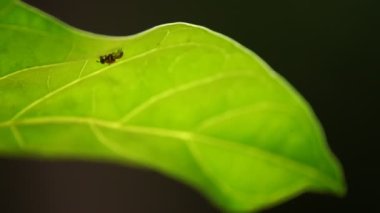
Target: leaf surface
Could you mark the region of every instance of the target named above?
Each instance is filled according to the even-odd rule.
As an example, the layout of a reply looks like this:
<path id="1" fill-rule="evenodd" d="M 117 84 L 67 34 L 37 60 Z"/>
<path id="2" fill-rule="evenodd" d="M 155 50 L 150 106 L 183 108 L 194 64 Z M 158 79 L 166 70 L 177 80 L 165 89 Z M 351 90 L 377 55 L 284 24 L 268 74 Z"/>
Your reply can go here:
<path id="1" fill-rule="evenodd" d="M 158 171 L 193 186 L 221 208 L 227 211 L 258 210 L 295 196 L 305 191 L 329 192 L 340 195 L 345 193 L 344 179 L 339 164 L 329 150 L 319 123 L 309 106 L 295 90 L 256 55 L 229 38 L 202 27 L 184 23 L 176 23 L 159 26 L 137 35 L 126 37 L 113 37 L 93 34 L 75 29 L 21 2 L 2 0 L 0 4 L 0 128 L 0 151 L 1 155 L 104 160 L 126 164 L 131 163 Z M 109 54 L 119 49 L 124 51 L 123 57 L 110 65 L 98 63 L 99 56 Z"/>

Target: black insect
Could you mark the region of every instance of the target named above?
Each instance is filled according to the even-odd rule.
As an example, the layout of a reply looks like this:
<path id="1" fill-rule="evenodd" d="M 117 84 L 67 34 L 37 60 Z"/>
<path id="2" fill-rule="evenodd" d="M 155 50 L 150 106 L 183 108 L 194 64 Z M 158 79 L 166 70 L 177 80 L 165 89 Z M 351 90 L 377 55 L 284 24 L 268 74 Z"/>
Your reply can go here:
<path id="1" fill-rule="evenodd" d="M 104 63 L 110 64 L 114 63 L 116 60 L 122 58 L 123 54 L 123 53 L 122 49 L 118 49 L 118 50 L 109 54 L 100 56 L 98 62 L 102 63 L 100 64 L 106 64 Z"/>

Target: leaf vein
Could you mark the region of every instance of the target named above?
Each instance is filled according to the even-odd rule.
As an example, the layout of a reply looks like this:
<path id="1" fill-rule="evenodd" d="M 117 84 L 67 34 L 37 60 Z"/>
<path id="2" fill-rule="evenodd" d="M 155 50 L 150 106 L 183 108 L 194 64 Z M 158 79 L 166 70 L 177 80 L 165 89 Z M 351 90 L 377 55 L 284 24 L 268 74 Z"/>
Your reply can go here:
<path id="1" fill-rule="evenodd" d="M 86 60 L 83 65 L 79 73 L 78 78 L 79 79 L 81 79 L 83 72 L 85 69 L 88 62 L 88 60 Z"/>
<path id="2" fill-rule="evenodd" d="M 126 123 L 139 114 L 155 103 L 159 101 L 177 94 L 178 93 L 188 90 L 196 88 L 201 86 L 210 84 L 218 81 L 223 79 L 237 77 L 245 76 L 252 77 L 254 76 L 252 72 L 247 71 L 243 72 L 242 71 L 238 72 L 233 72 L 229 74 L 224 73 L 220 73 L 216 75 L 205 77 L 207 78 L 198 79 L 174 88 L 171 88 L 160 93 L 154 95 L 143 102 L 130 111 L 120 119 L 119 123 Z"/>
<path id="3" fill-rule="evenodd" d="M 39 30 L 23 27 L 18 25 L 4 24 L 0 24 L 0 28 L 4 29 L 8 29 L 16 31 L 23 31 L 25 32 L 37 34 L 42 36 L 46 36 L 53 37 L 50 34 L 41 30 Z"/>
<path id="4" fill-rule="evenodd" d="M 113 143 L 109 141 L 109 140 L 96 126 L 93 122 L 88 122 L 88 124 L 90 127 L 91 131 L 94 135 L 97 141 L 100 143 L 109 150 L 116 154 L 121 156 L 126 157 L 125 155 L 121 153 L 119 148 L 112 145 Z"/>
<path id="5" fill-rule="evenodd" d="M 10 128 L 13 135 L 19 147 L 22 148 L 24 147 L 25 143 L 22 136 L 21 135 L 21 134 L 18 129 L 15 125 L 11 125 Z"/>
<path id="6" fill-rule="evenodd" d="M 253 110 L 257 111 L 261 110 L 265 110 L 269 109 L 274 110 L 278 110 L 285 111 L 286 105 L 279 102 L 264 102 L 266 101 L 247 105 L 225 111 L 205 119 L 196 127 L 197 130 L 201 130 L 223 121 L 231 119 L 242 114 L 250 112 Z"/>
<path id="7" fill-rule="evenodd" d="M 45 65 L 41 65 L 30 67 L 15 71 L 0 77 L 0 81 L 3 80 L 7 79 L 13 76 L 20 74 L 24 72 L 30 71 L 36 69 L 41 69 L 53 67 L 65 65 L 78 62 L 82 61 L 80 60 L 75 60 L 77 61 L 72 61 L 56 63 L 49 64 Z"/>

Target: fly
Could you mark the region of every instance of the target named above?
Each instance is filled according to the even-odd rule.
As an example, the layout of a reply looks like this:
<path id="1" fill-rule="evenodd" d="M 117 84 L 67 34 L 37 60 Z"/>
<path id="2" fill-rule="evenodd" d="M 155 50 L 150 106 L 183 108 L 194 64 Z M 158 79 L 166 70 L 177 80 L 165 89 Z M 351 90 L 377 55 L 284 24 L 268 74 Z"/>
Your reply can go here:
<path id="1" fill-rule="evenodd" d="M 118 59 L 119 59 L 123 57 L 123 51 L 122 49 L 118 49 L 118 50 L 109 54 L 100 56 L 98 62 L 100 62 L 102 64 L 112 64 Z"/>

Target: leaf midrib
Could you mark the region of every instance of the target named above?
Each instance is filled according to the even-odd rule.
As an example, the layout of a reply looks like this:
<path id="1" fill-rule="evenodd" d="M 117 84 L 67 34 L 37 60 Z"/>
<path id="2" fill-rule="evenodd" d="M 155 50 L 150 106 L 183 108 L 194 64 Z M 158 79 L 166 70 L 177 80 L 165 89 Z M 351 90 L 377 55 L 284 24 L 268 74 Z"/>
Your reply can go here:
<path id="1" fill-rule="evenodd" d="M 94 125 L 123 132 L 147 135 L 152 135 L 160 137 L 165 137 L 178 139 L 183 141 L 192 142 L 192 138 L 199 138 L 201 142 L 206 143 L 216 144 L 220 146 L 228 147 L 227 149 L 240 149 L 245 152 L 249 151 L 251 153 L 251 157 L 256 158 L 262 161 L 274 163 L 280 167 L 287 167 L 287 169 L 292 170 L 311 179 L 316 180 L 330 187 L 335 185 L 337 181 L 333 179 L 320 170 L 316 168 L 298 161 L 290 159 L 276 153 L 273 153 L 258 147 L 241 143 L 237 143 L 233 141 L 218 138 L 193 132 L 181 130 L 133 125 L 124 125 L 118 122 L 108 121 L 90 117 L 67 117 L 59 116 L 53 117 L 42 117 L 25 119 L 0 123 L 0 127 L 7 127 L 11 128 L 17 126 L 49 125 L 56 124 L 61 124 Z"/>

